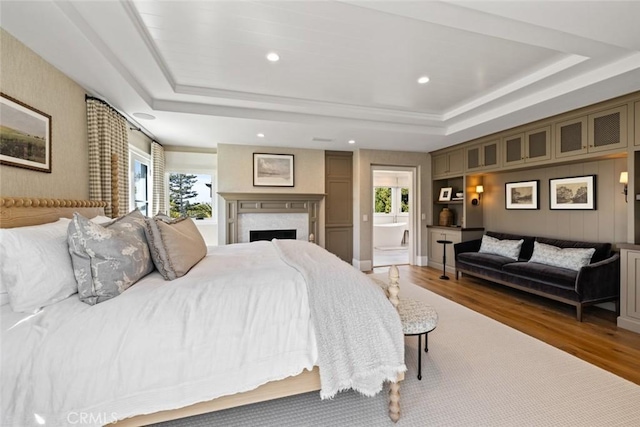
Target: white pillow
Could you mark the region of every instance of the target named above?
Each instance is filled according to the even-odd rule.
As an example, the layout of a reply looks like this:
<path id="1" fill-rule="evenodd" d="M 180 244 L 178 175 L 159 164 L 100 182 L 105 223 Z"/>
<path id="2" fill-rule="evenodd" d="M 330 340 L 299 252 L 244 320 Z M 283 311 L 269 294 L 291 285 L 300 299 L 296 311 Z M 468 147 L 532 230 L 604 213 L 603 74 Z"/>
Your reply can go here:
<path id="1" fill-rule="evenodd" d="M 595 252 L 595 248 L 561 248 L 551 245 L 540 243 L 535 240 L 533 253 L 529 261 L 568 269 L 578 271 L 584 266 L 589 264 L 593 255 Z"/>
<path id="2" fill-rule="evenodd" d="M 62 218 L 56 222 L 42 225 L 4 229 L 0 229 L 0 280 L 7 290 L 11 307 L 15 312 L 34 312 L 42 307 L 53 304 L 64 299 L 77 292 L 77 288 L 67 244 L 67 230 L 70 219 Z"/>
<path id="3" fill-rule="evenodd" d="M 487 235 L 483 235 L 481 245 L 479 252 L 482 253 L 493 254 L 503 256 L 517 261 L 521 250 L 521 247 L 524 241 L 523 239 L 519 240 L 501 240 Z"/>
<path id="4" fill-rule="evenodd" d="M 100 215 L 92 218 L 89 220 L 95 223 L 100 225 L 104 225 L 114 220 L 115 219 L 105 216 L 100 216 Z"/>

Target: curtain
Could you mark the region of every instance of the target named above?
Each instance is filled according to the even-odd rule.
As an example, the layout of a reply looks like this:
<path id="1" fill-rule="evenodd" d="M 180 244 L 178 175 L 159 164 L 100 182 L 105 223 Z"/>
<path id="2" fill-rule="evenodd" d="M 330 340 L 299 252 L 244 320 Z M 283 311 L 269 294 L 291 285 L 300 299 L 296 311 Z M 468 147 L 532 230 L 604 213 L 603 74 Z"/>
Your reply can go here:
<path id="1" fill-rule="evenodd" d="M 153 174 L 152 209 L 149 213 L 150 216 L 160 213 L 166 213 L 165 196 L 166 189 L 165 170 L 165 155 L 163 146 L 152 140 L 151 147 L 152 170 Z"/>
<path id="2" fill-rule="evenodd" d="M 88 132 L 89 158 L 89 199 L 108 202 L 105 212 L 108 216 L 125 215 L 129 210 L 129 155 L 126 119 L 105 102 L 95 98 L 86 97 Z"/>

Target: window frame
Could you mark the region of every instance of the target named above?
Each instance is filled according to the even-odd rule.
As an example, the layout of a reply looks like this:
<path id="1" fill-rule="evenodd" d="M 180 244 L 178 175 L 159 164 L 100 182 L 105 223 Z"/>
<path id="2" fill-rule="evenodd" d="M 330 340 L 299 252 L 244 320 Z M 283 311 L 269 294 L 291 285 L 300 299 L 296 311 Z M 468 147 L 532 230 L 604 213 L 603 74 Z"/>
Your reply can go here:
<path id="1" fill-rule="evenodd" d="M 153 176 L 151 155 L 136 147 L 129 145 L 129 179 L 130 183 L 129 192 L 129 202 L 131 210 L 135 209 L 138 206 L 135 198 L 136 194 L 135 181 L 135 163 L 136 161 L 147 166 L 147 175 L 146 179 L 147 187 L 147 196 L 146 205 L 147 211 L 146 215 L 150 214 L 151 205 L 153 198 Z"/>

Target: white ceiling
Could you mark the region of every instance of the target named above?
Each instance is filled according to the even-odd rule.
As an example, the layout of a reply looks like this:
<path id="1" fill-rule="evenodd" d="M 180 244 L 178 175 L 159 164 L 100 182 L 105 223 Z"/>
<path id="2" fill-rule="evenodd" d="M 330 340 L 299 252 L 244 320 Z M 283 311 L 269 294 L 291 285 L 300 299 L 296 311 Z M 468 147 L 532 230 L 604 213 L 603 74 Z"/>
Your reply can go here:
<path id="1" fill-rule="evenodd" d="M 135 1 L 4 1 L 0 1 L 0 25 L 71 78 L 130 117 L 136 112 L 153 114 L 157 120 L 136 122 L 166 145 L 214 148 L 219 143 L 264 145 L 346 150 L 359 148 L 428 151 L 640 89 L 640 2 L 584 1 L 448 1 Z M 282 59 L 276 63 L 267 62 L 265 55 L 274 50 Z M 420 86 L 416 80 L 426 74 L 432 81 Z"/>

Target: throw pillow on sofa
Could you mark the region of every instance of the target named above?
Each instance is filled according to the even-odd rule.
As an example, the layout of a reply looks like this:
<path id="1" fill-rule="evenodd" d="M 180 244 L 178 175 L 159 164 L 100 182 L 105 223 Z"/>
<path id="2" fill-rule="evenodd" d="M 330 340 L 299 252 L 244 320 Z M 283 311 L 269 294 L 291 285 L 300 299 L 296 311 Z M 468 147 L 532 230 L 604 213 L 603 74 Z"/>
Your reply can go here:
<path id="1" fill-rule="evenodd" d="M 517 261 L 524 241 L 523 239 L 519 240 L 501 240 L 487 235 L 483 235 L 480 250 L 479 248 L 479 253 L 493 254 L 503 256 Z"/>
<path id="2" fill-rule="evenodd" d="M 529 262 L 539 263 L 568 269 L 578 271 L 584 266 L 589 264 L 593 255 L 595 252 L 595 248 L 561 248 L 535 241 L 534 248 L 532 256 Z"/>

